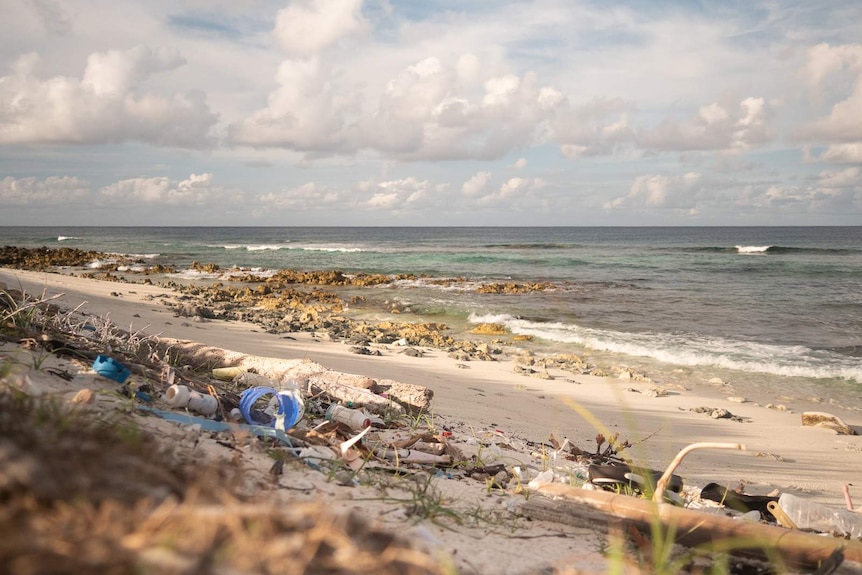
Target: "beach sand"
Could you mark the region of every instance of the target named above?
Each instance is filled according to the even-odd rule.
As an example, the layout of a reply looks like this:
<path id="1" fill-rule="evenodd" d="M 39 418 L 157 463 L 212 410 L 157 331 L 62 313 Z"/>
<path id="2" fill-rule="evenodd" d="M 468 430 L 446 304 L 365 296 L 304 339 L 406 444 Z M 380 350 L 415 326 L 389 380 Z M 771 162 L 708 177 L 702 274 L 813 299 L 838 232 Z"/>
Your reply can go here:
<path id="1" fill-rule="evenodd" d="M 538 445 L 552 437 L 566 439 L 587 451 L 594 449 L 597 430 L 569 404 L 575 401 L 611 431 L 634 444 L 629 453 L 643 465 L 663 470 L 679 450 L 693 442 L 714 441 L 745 444 L 746 451 L 708 450 L 692 452 L 676 471 L 688 485 L 701 486 L 714 482 L 734 488 L 742 484 L 747 493 L 789 492 L 837 507 L 843 507 L 842 485 L 850 483 L 853 495 L 862 469 L 862 435 L 838 435 L 831 430 L 801 426 L 802 411 L 828 411 L 861 430 L 858 411 L 844 410 L 839 406 L 794 403 L 781 410 L 752 402 L 739 403 L 728 399 L 721 382 L 692 382 L 684 388 L 670 388 L 665 397 L 652 397 L 646 392 L 658 382 L 649 383 L 548 370 L 553 379 L 538 379 L 515 373 L 512 360 L 457 362 L 438 349 L 427 349 L 421 358 L 399 353 L 398 347 L 380 348 L 380 357 L 351 354 L 346 344 L 308 333 L 270 334 L 251 324 L 177 317 L 159 299 L 176 295 L 163 287 L 98 281 L 51 273 L 0 269 L 0 281 L 11 289 L 24 288 L 32 294 L 55 298 L 52 303 L 99 317 L 107 317 L 120 328 L 177 340 L 185 340 L 254 356 L 312 360 L 334 371 L 425 386 L 433 390 L 432 415 L 435 425 L 453 429 L 453 444 L 463 440 L 465 451 L 485 437 L 501 437 L 515 445 Z M 607 558 L 602 554 L 606 533 L 541 521 L 523 522 L 512 532 L 505 526 L 440 526 L 431 521 L 414 522 L 375 495 L 372 488 L 337 486 L 321 472 L 310 469 L 281 477 L 282 487 L 291 478 L 306 490 L 275 489 L 261 477 L 260 488 L 286 506 L 294 498 L 324 498 L 332 507 L 356 510 L 374 523 L 396 530 L 436 553 L 450 557 L 461 573 L 529 573 L 548 566 L 576 567 L 584 572 L 605 572 Z M 440 479 L 435 482 L 453 505 L 469 508 L 474 505 L 503 510 L 524 496 L 496 493 L 479 482 Z M 108 387 L 104 380 L 83 372 L 63 391 L 67 395 L 84 386 Z M 717 419 L 691 410 L 698 407 L 725 408 L 743 420 Z M 271 461 L 250 453 L 244 465 L 263 478 Z M 172 423 L 154 423 L 159 432 L 177 438 L 183 433 Z M 518 458 L 500 451 L 498 460 L 510 464 Z M 862 490 L 854 494 L 862 502 Z M 495 453 L 482 454 L 492 460 Z"/>

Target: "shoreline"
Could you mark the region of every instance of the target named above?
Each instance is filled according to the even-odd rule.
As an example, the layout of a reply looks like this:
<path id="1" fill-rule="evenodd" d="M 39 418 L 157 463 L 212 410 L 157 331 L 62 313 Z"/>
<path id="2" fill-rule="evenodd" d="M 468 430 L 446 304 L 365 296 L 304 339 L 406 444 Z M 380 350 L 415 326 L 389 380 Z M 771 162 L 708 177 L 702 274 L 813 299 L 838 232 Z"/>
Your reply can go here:
<path id="1" fill-rule="evenodd" d="M 309 333 L 271 334 L 248 322 L 181 317 L 166 302 L 182 295 L 161 286 L 94 280 L 48 272 L 35 272 L 0 268 L 0 284 L 53 298 L 50 303 L 86 315 L 103 318 L 132 333 L 148 334 L 179 343 L 192 342 L 246 355 L 285 360 L 310 360 L 336 372 L 397 381 L 433 390 L 431 413 L 423 416 L 437 428 L 452 431 L 451 444 L 479 461 L 519 467 L 526 473 L 573 468 L 568 462 L 543 459 L 550 436 L 588 451 L 594 449 L 597 430 L 566 402 L 573 401 L 587 410 L 609 430 L 635 445 L 624 453 L 643 466 L 663 470 L 684 446 L 701 441 L 722 441 L 747 444 L 747 451 L 707 450 L 692 453 L 676 471 L 691 490 L 713 482 L 760 496 L 779 489 L 838 509 L 843 506 L 841 487 L 855 481 L 862 456 L 862 437 L 802 426 L 799 412 L 773 410 L 752 402 L 736 404 L 720 394 L 721 389 L 701 386 L 669 390 L 667 396 L 649 396 L 652 383 L 573 373 L 552 367 L 547 370 L 554 379 L 539 379 L 514 372 L 515 360 L 504 355 L 499 361 L 463 361 L 449 357 L 442 349 L 423 348 L 421 357 L 406 356 L 396 345 L 373 345 L 382 355 L 351 354 L 349 345 Z M 456 506 L 464 514 L 485 517 L 474 525 L 445 526 L 434 520 L 414 521 L 401 503 L 390 502 L 374 488 L 342 481 L 337 473 L 285 465 L 284 477 L 273 482 L 267 470 L 273 462 L 255 443 L 229 453 L 210 435 L 152 417 L 135 419 L 189 452 L 196 461 L 215 460 L 216 464 L 236 469 L 239 460 L 249 488 L 268 503 L 292 507 L 303 501 L 325 502 L 327 509 L 357 513 L 377 528 L 400 533 L 436 557 L 443 556 L 463 574 L 496 573 L 524 575 L 555 565 L 561 574 L 575 565 L 582 572 L 607 573 L 610 560 L 606 554 L 608 531 L 601 525 L 571 526 L 545 520 L 499 519 L 525 501 L 525 494 L 512 490 L 499 491 L 476 479 L 447 477 L 446 472 L 432 478 L 446 505 Z M 105 392 L 115 385 L 80 368 L 74 381 Z M 691 410 L 705 406 L 727 409 L 743 420 L 717 419 Z M 76 390 L 60 383 L 64 398 Z M 29 370 L 34 380 L 47 376 L 38 370 Z M 850 426 L 860 422 L 847 417 Z"/>
<path id="2" fill-rule="evenodd" d="M 862 460 L 862 436 L 836 435 L 832 431 L 802 427 L 801 411 L 830 411 L 855 427 L 862 422 L 834 406 L 796 402 L 785 411 L 752 402 L 736 403 L 723 395 L 720 386 L 691 385 L 684 389 L 669 388 L 665 397 L 648 397 L 652 383 L 585 375 L 549 368 L 550 380 L 516 374 L 512 358 L 493 361 L 457 361 L 440 349 L 424 348 L 422 357 L 409 357 L 396 346 L 379 346 L 380 356 L 351 354 L 347 344 L 325 340 L 310 333 L 268 334 L 252 323 L 182 318 L 157 301 L 177 295 L 159 286 L 85 279 L 49 272 L 35 272 L 0 268 L 0 280 L 12 288 L 22 285 L 33 293 L 66 294 L 55 302 L 70 309 L 85 302 L 80 311 L 109 318 L 120 327 L 178 340 L 186 340 L 256 356 L 310 359 L 336 371 L 427 386 L 434 391 L 433 408 L 436 415 L 475 423 L 477 427 L 501 428 L 507 433 L 541 443 L 551 435 L 587 448 L 597 432 L 562 400 L 569 398 L 584 406 L 609 428 L 634 443 L 649 438 L 638 446 L 645 464 L 662 469 L 683 446 L 698 441 L 738 440 L 747 445 L 746 453 L 710 452 L 693 456 L 679 472 L 695 486 L 713 482 L 734 486 L 740 483 L 757 490 L 794 490 L 824 502 L 840 502 L 841 485 L 854 482 L 857 471 L 846 458 Z M 743 422 L 713 418 L 689 410 L 704 406 L 723 408 L 742 418 Z"/>

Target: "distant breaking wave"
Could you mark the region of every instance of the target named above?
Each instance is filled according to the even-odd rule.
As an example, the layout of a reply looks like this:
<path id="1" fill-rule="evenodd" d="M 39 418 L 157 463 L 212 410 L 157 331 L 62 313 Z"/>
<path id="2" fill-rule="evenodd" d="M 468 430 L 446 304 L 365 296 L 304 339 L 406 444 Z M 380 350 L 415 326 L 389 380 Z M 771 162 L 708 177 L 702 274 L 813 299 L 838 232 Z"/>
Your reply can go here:
<path id="1" fill-rule="evenodd" d="M 285 250 L 308 251 L 350 253 L 367 251 L 357 247 L 335 246 L 299 245 L 273 244 L 260 244 L 256 245 L 234 244 L 228 244 L 220 246 L 209 246 L 212 247 L 220 247 L 227 250 L 232 250 L 243 249 L 247 251 L 272 251 Z"/>
<path id="2" fill-rule="evenodd" d="M 308 245 L 304 246 L 291 246 L 287 248 L 292 250 L 313 251 L 329 252 L 352 253 L 364 252 L 367 250 L 357 247 L 335 246 L 313 246 Z"/>
<path id="3" fill-rule="evenodd" d="M 551 243 L 528 243 L 520 244 L 514 243 L 512 244 L 487 244 L 481 247 L 488 249 L 500 248 L 504 249 L 521 250 L 543 250 L 566 249 L 570 249 L 578 246 L 573 244 Z"/>
<path id="4" fill-rule="evenodd" d="M 732 247 L 722 247 L 718 246 L 686 248 L 680 248 L 684 251 L 707 253 L 765 254 L 813 254 L 836 255 L 852 255 L 862 253 L 862 250 L 858 250 L 845 248 L 803 248 L 775 245 L 736 245 Z"/>
<path id="5" fill-rule="evenodd" d="M 58 236 L 57 239 L 58 242 L 68 241 L 77 240 L 81 240 L 84 238 L 73 236 Z"/>
<path id="6" fill-rule="evenodd" d="M 770 250 L 774 246 L 750 246 L 737 245 L 735 248 L 739 254 L 756 254 L 765 253 Z"/>
<path id="7" fill-rule="evenodd" d="M 692 334 L 629 333 L 589 328 L 558 322 L 543 323 L 527 320 L 504 314 L 473 316 L 468 317 L 472 323 L 497 323 L 505 325 L 513 334 L 528 335 L 557 342 L 580 345 L 589 349 L 649 358 L 670 364 L 688 366 L 712 366 L 748 372 L 758 372 L 782 376 L 816 378 L 838 378 L 862 383 L 862 367 L 856 358 L 821 350 L 815 350 L 802 346 L 782 346 L 713 338 Z"/>

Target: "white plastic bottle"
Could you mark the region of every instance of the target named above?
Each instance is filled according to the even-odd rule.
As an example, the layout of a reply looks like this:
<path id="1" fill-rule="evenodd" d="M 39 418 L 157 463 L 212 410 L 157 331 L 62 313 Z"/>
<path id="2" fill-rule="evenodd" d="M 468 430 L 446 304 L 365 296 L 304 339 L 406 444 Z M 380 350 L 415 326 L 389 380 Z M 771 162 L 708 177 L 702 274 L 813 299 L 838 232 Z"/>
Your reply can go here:
<path id="1" fill-rule="evenodd" d="M 171 407 L 186 409 L 207 416 L 215 414 L 218 409 L 218 400 L 213 396 L 206 394 L 202 394 L 183 385 L 172 385 L 167 390 L 165 396 L 166 401 Z"/>

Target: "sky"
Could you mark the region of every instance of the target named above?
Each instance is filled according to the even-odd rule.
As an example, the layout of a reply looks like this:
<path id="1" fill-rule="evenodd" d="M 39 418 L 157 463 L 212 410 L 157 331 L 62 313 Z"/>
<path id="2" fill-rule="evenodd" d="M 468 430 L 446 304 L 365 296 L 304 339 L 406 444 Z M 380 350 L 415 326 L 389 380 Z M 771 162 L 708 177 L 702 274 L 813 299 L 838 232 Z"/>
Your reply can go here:
<path id="1" fill-rule="evenodd" d="M 862 225 L 862 3 L 857 0 L 532 0 L 0 0 L 0 225 L 359 226 Z"/>

